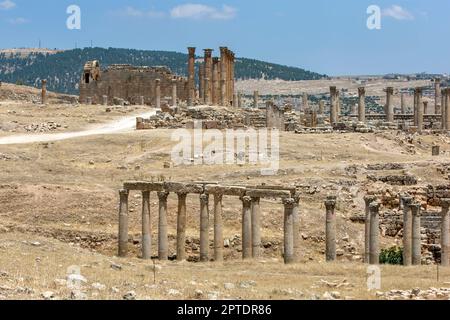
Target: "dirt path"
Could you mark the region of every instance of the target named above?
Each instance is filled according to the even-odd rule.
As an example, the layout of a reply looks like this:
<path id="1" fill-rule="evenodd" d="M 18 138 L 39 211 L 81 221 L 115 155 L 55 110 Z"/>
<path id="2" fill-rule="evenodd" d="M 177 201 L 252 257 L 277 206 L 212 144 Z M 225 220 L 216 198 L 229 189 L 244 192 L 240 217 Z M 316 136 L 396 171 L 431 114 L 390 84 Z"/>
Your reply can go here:
<path id="1" fill-rule="evenodd" d="M 122 118 L 113 122 L 82 131 L 60 133 L 40 134 L 16 135 L 8 136 L 0 138 L 0 145 L 19 144 L 25 144 L 39 142 L 46 142 L 63 140 L 88 136 L 109 134 L 126 131 L 134 128 L 136 124 L 136 117 L 142 117 L 147 118 L 155 114 L 157 110 L 146 113 Z"/>

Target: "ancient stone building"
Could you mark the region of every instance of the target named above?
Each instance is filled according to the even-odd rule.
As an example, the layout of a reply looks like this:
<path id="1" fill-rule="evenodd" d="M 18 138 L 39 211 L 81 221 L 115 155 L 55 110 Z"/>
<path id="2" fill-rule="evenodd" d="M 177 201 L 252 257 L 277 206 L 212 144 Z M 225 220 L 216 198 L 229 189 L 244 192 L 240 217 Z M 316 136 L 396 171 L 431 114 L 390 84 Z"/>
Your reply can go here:
<path id="1" fill-rule="evenodd" d="M 111 65 L 102 71 L 99 61 L 90 61 L 85 64 L 82 76 L 80 82 L 80 103 L 109 104 L 116 104 L 118 100 L 122 100 L 127 101 L 131 104 L 144 104 L 156 106 L 157 102 L 157 91 L 159 90 L 162 103 L 172 104 L 173 88 L 176 84 L 177 99 L 181 101 L 187 101 L 189 97 L 188 79 L 174 75 L 167 67 L 154 67 L 123 65 Z M 158 83 L 157 79 L 159 79 L 159 88 Z"/>

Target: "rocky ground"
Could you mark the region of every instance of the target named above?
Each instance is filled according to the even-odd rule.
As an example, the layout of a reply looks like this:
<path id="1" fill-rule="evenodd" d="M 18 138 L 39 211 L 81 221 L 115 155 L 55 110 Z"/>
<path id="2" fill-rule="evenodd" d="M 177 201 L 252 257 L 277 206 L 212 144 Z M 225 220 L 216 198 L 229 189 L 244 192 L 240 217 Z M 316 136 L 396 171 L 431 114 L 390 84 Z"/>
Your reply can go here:
<path id="1" fill-rule="evenodd" d="M 385 182 L 368 180 L 369 175 L 385 175 L 384 171 L 375 169 L 388 163 L 402 164 L 394 174 L 411 174 L 417 181 L 416 187 L 448 183 L 447 165 L 450 152 L 450 137 L 435 135 L 412 135 L 396 132 L 329 134 L 308 134 L 282 133 L 280 139 L 280 172 L 274 176 L 261 176 L 259 165 L 222 165 L 174 166 L 171 162 L 171 151 L 176 142 L 171 139 L 173 129 L 156 129 L 139 131 L 131 130 L 112 134 L 96 135 L 61 141 L 0 146 L 0 298 L 43 299 L 182 299 L 397 299 L 448 299 L 450 271 L 441 269 L 437 280 L 436 265 L 406 268 L 393 266 L 382 266 L 382 285 L 380 290 L 367 291 L 367 268 L 361 262 L 363 246 L 364 226 L 355 218 L 364 210 L 363 196 L 368 192 L 378 191 L 387 196 L 401 191 L 408 186 L 393 186 Z M 124 181 L 153 179 L 184 181 L 201 180 L 245 184 L 295 184 L 301 189 L 301 263 L 285 266 L 281 261 L 283 216 L 281 202 L 269 199 L 262 201 L 262 237 L 264 248 L 263 261 L 243 263 L 240 259 L 240 201 L 232 198 L 224 198 L 224 212 L 225 264 L 197 263 L 198 255 L 199 199 L 189 195 L 187 205 L 187 255 L 190 262 L 179 263 L 173 262 L 143 261 L 138 258 L 140 247 L 140 217 L 141 195 L 137 193 L 130 194 L 130 258 L 116 259 L 118 191 Z M 1 100 L 0 105 L 1 124 L 0 135 L 30 134 L 40 131 L 7 127 L 4 123 L 26 126 L 36 123 L 61 124 L 50 132 L 82 130 L 96 123 L 103 123 L 146 110 L 139 106 L 115 107 L 108 113 L 104 107 L 59 103 L 42 106 L 29 101 Z M 338 262 L 331 264 L 324 263 L 324 238 L 325 210 L 323 202 L 328 194 L 338 195 L 337 222 Z M 175 255 L 176 219 L 176 196 L 170 195 L 168 211 L 170 254 Z M 157 197 L 152 193 L 153 256 L 156 255 Z M 383 249 L 399 243 L 399 237 L 384 236 L 380 241 Z M 442 156 L 431 157 L 432 144 L 441 145 Z M 70 275 L 75 265 L 80 275 Z M 392 206 L 386 199 L 385 207 Z"/>

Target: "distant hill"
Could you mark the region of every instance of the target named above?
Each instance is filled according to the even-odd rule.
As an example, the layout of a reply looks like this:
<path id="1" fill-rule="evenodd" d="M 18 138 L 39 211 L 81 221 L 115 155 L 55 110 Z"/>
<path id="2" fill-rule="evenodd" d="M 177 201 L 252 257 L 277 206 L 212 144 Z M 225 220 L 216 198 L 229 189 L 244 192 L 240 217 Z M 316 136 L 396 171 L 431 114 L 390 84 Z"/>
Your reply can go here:
<path id="1" fill-rule="evenodd" d="M 105 48 L 86 48 L 64 51 L 56 51 L 52 50 L 44 51 L 22 49 L 18 52 L 12 49 L 0 51 L 0 81 L 39 87 L 41 79 L 48 79 L 48 90 L 61 93 L 72 94 L 78 94 L 78 85 L 82 70 L 85 62 L 91 60 L 99 60 L 103 69 L 112 64 L 128 64 L 140 66 L 168 66 L 175 74 L 186 76 L 187 66 L 187 54 L 164 51 L 150 51 L 127 49 Z M 270 80 L 278 79 L 285 80 L 314 80 L 323 78 L 328 76 L 312 72 L 299 68 L 284 66 L 246 58 L 237 58 L 235 71 L 237 79 L 259 79 L 264 78 Z"/>

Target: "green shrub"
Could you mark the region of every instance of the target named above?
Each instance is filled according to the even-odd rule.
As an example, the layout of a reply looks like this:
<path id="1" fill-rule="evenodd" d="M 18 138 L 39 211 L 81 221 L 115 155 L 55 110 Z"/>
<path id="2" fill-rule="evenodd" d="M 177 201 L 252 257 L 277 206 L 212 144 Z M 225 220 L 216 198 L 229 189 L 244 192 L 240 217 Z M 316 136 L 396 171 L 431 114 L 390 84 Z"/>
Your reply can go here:
<path id="1" fill-rule="evenodd" d="M 403 265 L 403 249 L 395 246 L 387 249 L 382 249 L 380 255 L 379 260 L 380 264 Z"/>

